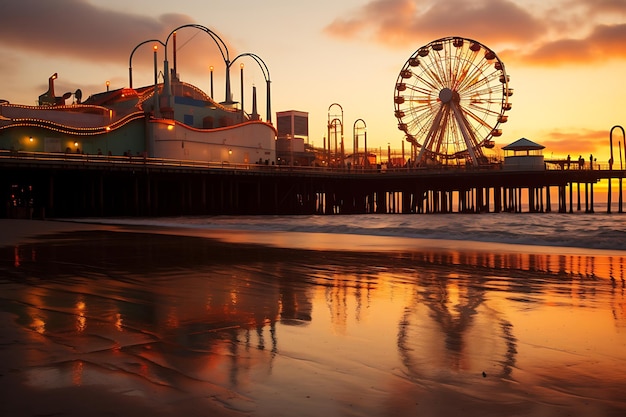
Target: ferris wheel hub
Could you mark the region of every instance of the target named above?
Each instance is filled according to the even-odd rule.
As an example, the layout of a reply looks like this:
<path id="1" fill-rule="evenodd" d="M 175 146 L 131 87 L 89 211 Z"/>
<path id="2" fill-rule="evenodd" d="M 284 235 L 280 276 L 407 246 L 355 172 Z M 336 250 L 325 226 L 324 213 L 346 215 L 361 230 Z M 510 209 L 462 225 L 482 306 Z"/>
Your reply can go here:
<path id="1" fill-rule="evenodd" d="M 454 94 L 452 90 L 446 87 L 441 90 L 439 94 L 439 98 L 442 103 L 446 104 L 450 102 L 453 98 Z"/>

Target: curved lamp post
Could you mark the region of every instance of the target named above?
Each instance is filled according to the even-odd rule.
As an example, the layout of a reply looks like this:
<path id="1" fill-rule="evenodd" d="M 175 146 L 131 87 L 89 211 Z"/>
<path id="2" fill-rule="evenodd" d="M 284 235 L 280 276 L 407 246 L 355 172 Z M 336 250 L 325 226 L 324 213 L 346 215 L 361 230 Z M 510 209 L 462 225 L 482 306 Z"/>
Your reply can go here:
<path id="1" fill-rule="evenodd" d="M 156 39 L 151 39 L 142 42 L 135 46 L 135 47 L 132 51 L 129 58 L 129 88 L 133 88 L 132 67 L 132 59 L 135 52 L 139 47 L 147 43 L 154 42 L 156 42 L 160 44 L 165 47 L 167 46 L 161 41 Z"/>
<path id="2" fill-rule="evenodd" d="M 250 57 L 255 60 L 261 69 L 266 83 L 266 121 L 271 124 L 271 103 L 270 86 L 271 82 L 270 77 L 270 73 L 268 68 L 264 61 L 257 55 L 253 53 L 242 53 L 237 56 L 229 63 L 228 68 L 234 64 L 239 58 L 246 57 Z M 243 91 L 242 92 L 242 111 L 243 109 Z M 241 89 L 243 90 L 243 84 Z"/>
<path id="3" fill-rule="evenodd" d="M 339 145 L 337 140 L 338 132 L 338 125 L 339 127 L 339 133 L 343 139 L 343 124 L 339 118 L 334 118 L 329 124 L 328 128 L 329 130 L 329 165 L 330 163 L 330 146 L 331 148 L 330 136 L 331 130 L 334 134 L 334 162 L 333 166 L 339 166 L 337 161 L 339 153 L 338 145 L 343 149 L 343 143 L 341 138 Z"/>
<path id="4" fill-rule="evenodd" d="M 365 167 L 367 158 L 367 129 L 365 121 L 362 119 L 358 119 L 354 122 L 353 129 L 353 153 L 356 159 L 356 160 L 352 161 L 358 166 L 359 165 L 358 150 L 359 146 L 358 141 L 358 131 L 363 129 L 364 133 L 365 149 L 364 154 L 364 158 L 362 166 Z M 362 123 L 362 126 L 357 126 L 358 121 Z"/>
<path id="5" fill-rule="evenodd" d="M 613 162 L 614 164 L 613 155 L 613 131 L 616 129 L 620 129 L 622 133 L 622 137 L 625 138 L 625 131 L 623 127 L 619 125 L 616 125 L 611 128 L 610 132 L 610 136 L 609 141 L 610 139 L 610 152 L 609 169 L 612 170 Z M 621 160 L 621 151 L 620 153 L 620 162 Z"/>
<path id="6" fill-rule="evenodd" d="M 609 169 L 612 170 L 614 161 L 613 156 L 613 131 L 616 129 L 620 129 L 622 133 L 623 140 L 626 140 L 625 132 L 623 127 L 619 125 L 616 125 L 611 128 L 609 140 L 610 140 L 610 152 Z M 607 213 L 611 213 L 611 180 L 609 176 L 608 182 L 607 209 Z M 622 179 L 620 176 L 619 181 L 619 186 L 620 190 L 619 197 L 619 212 L 622 213 L 622 194 L 621 190 L 622 186 Z M 621 149 L 620 151 L 620 166 L 621 164 Z"/>
<path id="7" fill-rule="evenodd" d="M 170 39 L 178 30 L 189 27 L 201 30 L 208 34 L 216 43 L 224 61 L 226 69 L 226 80 L 225 103 L 229 103 L 232 102 L 231 98 L 230 75 L 229 71 L 230 67 L 230 61 L 228 49 L 223 40 L 215 33 L 205 26 L 197 24 L 186 24 L 178 27 L 171 31 L 167 37 L 164 45 L 165 49 L 164 72 L 164 91 L 168 98 L 168 101 L 171 93 L 170 75 L 167 48 Z"/>
<path id="8" fill-rule="evenodd" d="M 331 144 L 330 140 L 331 126 L 334 127 L 335 139 L 335 160 L 337 157 L 337 124 L 340 124 L 341 130 L 340 129 L 341 138 L 342 160 L 342 164 L 343 162 L 343 109 L 341 105 L 337 103 L 332 103 L 328 109 L 328 164 L 330 167 Z M 338 107 L 340 110 L 340 115 L 331 115 L 331 108 Z M 340 116 L 340 118 L 337 117 Z"/>

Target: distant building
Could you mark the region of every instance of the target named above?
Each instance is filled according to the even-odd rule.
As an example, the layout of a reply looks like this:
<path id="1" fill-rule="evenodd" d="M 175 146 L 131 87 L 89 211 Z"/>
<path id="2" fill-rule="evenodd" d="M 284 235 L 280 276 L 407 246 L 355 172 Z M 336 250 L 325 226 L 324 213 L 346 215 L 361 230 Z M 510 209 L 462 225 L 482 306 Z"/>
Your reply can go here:
<path id="1" fill-rule="evenodd" d="M 308 112 L 291 110 L 276 112 L 277 126 L 277 136 L 276 149 L 277 163 L 281 164 L 292 165 L 309 166 L 315 158 L 314 153 L 306 151 L 309 142 L 308 119 Z"/>
<path id="2" fill-rule="evenodd" d="M 308 126 L 308 112 L 305 112 L 293 110 L 277 112 L 277 132 L 278 138 L 284 137 L 299 138 L 303 139 L 308 144 L 309 133 Z"/>

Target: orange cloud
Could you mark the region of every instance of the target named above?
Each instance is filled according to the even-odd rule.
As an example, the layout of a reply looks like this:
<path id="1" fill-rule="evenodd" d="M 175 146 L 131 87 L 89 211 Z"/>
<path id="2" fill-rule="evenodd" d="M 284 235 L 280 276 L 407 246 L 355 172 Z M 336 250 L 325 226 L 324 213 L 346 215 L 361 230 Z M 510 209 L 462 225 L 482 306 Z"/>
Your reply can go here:
<path id="1" fill-rule="evenodd" d="M 355 13 L 353 18 L 338 18 L 325 28 L 325 32 L 330 35 L 345 38 L 353 38 L 364 36 L 387 46 L 402 48 L 414 46 L 416 42 L 427 43 L 436 38 L 455 35 L 464 36 L 487 42 L 521 42 L 538 37 L 547 31 L 545 25 L 522 8 L 509 0 L 486 0 L 478 3 L 460 0 L 448 1 L 437 1 L 430 5 L 424 5 L 413 0 L 374 0 Z"/>
<path id="2" fill-rule="evenodd" d="M 591 63 L 601 61 L 607 61 L 613 59 L 626 59 L 626 24 L 612 25 L 603 25 L 597 26 L 589 36 L 583 39 L 563 39 L 547 43 L 527 55 L 522 55 L 521 59 L 526 62 L 533 64 L 550 65 L 555 65 L 569 63 Z"/>
<path id="3" fill-rule="evenodd" d="M 349 39 L 358 37 L 364 32 L 375 32 L 370 35 L 381 43 L 392 44 L 399 43 L 404 44 L 413 38 L 412 28 L 417 8 L 416 4 L 410 0 L 376 0 L 367 4 L 352 17 L 342 17 L 336 19 L 323 30 L 331 36 Z"/>
<path id="4" fill-rule="evenodd" d="M 578 130 L 574 132 L 568 131 L 555 130 L 546 133 L 544 139 L 537 141 L 546 147 L 545 153 L 553 153 L 556 155 L 571 155 L 573 159 L 576 156 L 581 155 L 588 158 L 588 153 L 599 154 L 609 154 L 609 133 L 605 130 Z M 614 140 L 614 152 L 617 152 L 618 143 Z"/>
<path id="5" fill-rule="evenodd" d="M 512 0 L 486 0 L 475 2 L 460 0 L 435 1 L 430 4 L 413 0 L 373 0 L 348 18 L 337 18 L 323 30 L 329 35 L 345 39 L 363 38 L 385 45 L 399 48 L 416 47 L 441 37 L 457 35 L 475 39 L 494 48 L 502 47 L 501 55 L 509 55 L 519 62 L 534 65 L 548 65 L 589 63 L 612 59 L 626 59 L 626 53 L 626 3 L 622 0 L 602 0 L 591 2 L 584 0 L 563 0 L 541 10 L 528 10 Z"/>
<path id="6" fill-rule="evenodd" d="M 626 3 L 622 0 L 597 0 L 590 2 L 587 0 L 575 0 L 573 3 L 577 4 L 587 9 L 589 13 L 595 14 L 614 13 L 621 13 L 623 17 L 626 12 Z"/>

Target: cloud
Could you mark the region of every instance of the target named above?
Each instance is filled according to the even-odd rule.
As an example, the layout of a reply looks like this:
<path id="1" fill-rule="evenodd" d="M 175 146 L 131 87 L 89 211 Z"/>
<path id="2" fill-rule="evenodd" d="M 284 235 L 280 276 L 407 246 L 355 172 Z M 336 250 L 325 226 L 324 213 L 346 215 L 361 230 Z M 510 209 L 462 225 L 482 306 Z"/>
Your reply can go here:
<path id="1" fill-rule="evenodd" d="M 386 46 L 401 48 L 415 48 L 441 37 L 452 36 L 462 36 L 475 39 L 496 50 L 500 49 L 499 55 L 505 56 L 523 64 L 537 65 L 588 64 L 611 59 L 626 59 L 626 0 L 600 0 L 592 2 L 585 0 L 564 0 L 547 5 L 543 8 L 523 8 L 512 0 L 486 0 L 470 2 L 462 0 L 443 0 L 430 3 L 414 0 L 372 0 L 348 18 L 339 17 L 323 29 L 330 36 L 351 40 L 365 39 Z"/>
<path id="2" fill-rule="evenodd" d="M 43 65 L 53 65 L 51 72 L 60 71 L 63 66 L 59 61 L 70 63 L 73 68 L 86 72 L 108 66 L 115 68 L 128 68 L 131 51 L 143 42 L 154 39 L 164 42 L 173 30 L 184 25 L 195 24 L 195 19 L 185 14 L 171 13 L 152 16 L 108 9 L 105 2 L 92 2 L 88 0 L 56 0 L 52 1 L 30 0 L 3 0 L 0 30 L 0 52 L 4 58 L 14 57 L 4 64 L 6 77 L 19 77 L 27 59 L 34 58 Z M 204 31 L 192 28 L 185 28 L 177 32 L 178 65 L 177 70 L 185 80 L 193 79 L 194 75 L 206 76 L 209 64 L 219 65 L 223 60 L 215 40 Z M 148 42 L 135 50 L 132 63 L 135 84 L 152 80 L 152 43 Z M 168 53 L 171 68 L 173 68 L 172 41 L 170 37 Z M 162 46 L 158 45 L 159 66 L 164 58 Z M 122 76 L 119 82 L 114 84 L 111 77 L 111 85 L 126 85 L 126 77 Z M 229 44 L 228 47 L 231 57 L 237 53 Z M 11 89 L 5 87 L 3 94 L 9 94 Z M 210 28 L 213 33 L 224 39 L 221 34 Z"/>
<path id="3" fill-rule="evenodd" d="M 581 39 L 561 39 L 544 44 L 529 54 L 521 55 L 521 59 L 527 63 L 538 65 L 548 65 L 553 66 L 557 65 L 574 63 L 589 64 L 616 59 L 626 59 L 626 24 L 620 24 L 616 25 L 600 25 L 596 27 L 589 36 Z"/>
<path id="4" fill-rule="evenodd" d="M 415 36 L 413 32 L 414 18 L 417 12 L 417 7 L 414 1 L 408 0 L 374 0 L 355 13 L 354 17 L 337 18 L 323 30 L 329 35 L 348 39 L 357 37 L 366 32 L 376 41 L 384 44 L 401 45 L 411 41 Z"/>
<path id="5" fill-rule="evenodd" d="M 546 133 L 544 140 L 537 141 L 546 147 L 544 154 L 548 155 L 548 152 L 561 156 L 566 155 L 571 155 L 572 159 L 582 155 L 584 159 L 589 157 L 589 152 L 594 153 L 606 152 L 608 145 L 608 138 L 606 130 L 595 130 L 583 129 L 581 130 L 572 131 L 554 130 Z"/>
<path id="6" fill-rule="evenodd" d="M 21 50 L 53 57 L 63 56 L 86 61 L 107 63 L 113 62 L 125 62 L 134 46 L 145 40 L 156 38 L 164 39 L 171 30 L 181 25 L 194 22 L 191 17 L 180 14 L 166 14 L 156 18 L 139 15 L 125 14 L 94 5 L 85 0 L 59 0 L 51 1 L 29 0 L 11 0 L 3 2 L 2 10 L 3 20 L 0 26 L 0 47 L 4 49 Z"/>
<path id="7" fill-rule="evenodd" d="M 401 48 L 423 44 L 440 37 L 453 36 L 464 36 L 488 43 L 524 42 L 530 39 L 534 39 L 546 33 L 547 28 L 544 23 L 513 2 L 506 0 L 486 0 L 478 2 L 469 2 L 462 0 L 437 1 L 429 5 L 415 0 L 374 0 L 355 12 L 353 17 L 336 19 L 323 30 L 329 35 L 346 39 L 362 37 L 389 46 Z"/>
<path id="8" fill-rule="evenodd" d="M 622 16 L 626 15 L 626 2 L 623 0 L 594 0 L 592 3 L 587 0 L 575 0 L 574 3 L 579 5 L 587 9 L 591 13 L 596 15 L 599 14 L 615 14 L 613 13 L 621 14 Z"/>

